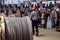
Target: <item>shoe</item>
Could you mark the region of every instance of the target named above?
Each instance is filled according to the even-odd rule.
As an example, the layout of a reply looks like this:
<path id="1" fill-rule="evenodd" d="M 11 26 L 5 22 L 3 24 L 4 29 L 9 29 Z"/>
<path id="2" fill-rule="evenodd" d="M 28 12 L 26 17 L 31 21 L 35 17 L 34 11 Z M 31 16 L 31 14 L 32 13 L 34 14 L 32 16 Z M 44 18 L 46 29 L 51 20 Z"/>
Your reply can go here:
<path id="1" fill-rule="evenodd" d="M 33 35 L 35 35 L 34 33 Z"/>
<path id="2" fill-rule="evenodd" d="M 60 30 L 55 30 L 58 31 Z"/>
<path id="3" fill-rule="evenodd" d="M 38 34 L 35 35 L 38 37 Z"/>
<path id="4" fill-rule="evenodd" d="M 35 33 L 32 34 L 35 35 Z"/>

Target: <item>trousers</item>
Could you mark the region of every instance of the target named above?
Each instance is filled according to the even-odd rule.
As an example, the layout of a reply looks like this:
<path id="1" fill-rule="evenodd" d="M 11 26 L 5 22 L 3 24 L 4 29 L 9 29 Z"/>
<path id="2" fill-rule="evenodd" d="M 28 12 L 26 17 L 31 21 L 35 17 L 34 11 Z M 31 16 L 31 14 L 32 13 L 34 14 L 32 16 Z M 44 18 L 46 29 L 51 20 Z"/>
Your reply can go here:
<path id="1" fill-rule="evenodd" d="M 32 30 L 33 30 L 33 34 L 35 33 L 35 29 L 36 29 L 36 34 L 38 34 L 38 21 L 37 20 L 32 20 Z M 36 28 L 34 29 L 34 28 Z"/>

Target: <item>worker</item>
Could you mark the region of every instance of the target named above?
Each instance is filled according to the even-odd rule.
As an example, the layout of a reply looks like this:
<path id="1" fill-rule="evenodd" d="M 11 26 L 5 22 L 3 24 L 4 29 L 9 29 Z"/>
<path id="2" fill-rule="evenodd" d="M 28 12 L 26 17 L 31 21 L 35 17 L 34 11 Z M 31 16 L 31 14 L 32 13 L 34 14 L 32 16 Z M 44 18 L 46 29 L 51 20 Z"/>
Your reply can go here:
<path id="1" fill-rule="evenodd" d="M 33 36 L 35 33 L 34 28 L 36 28 L 36 36 L 38 36 L 38 11 L 37 13 L 36 8 L 31 8 L 34 10 L 31 12 L 31 16 L 32 24 Z"/>

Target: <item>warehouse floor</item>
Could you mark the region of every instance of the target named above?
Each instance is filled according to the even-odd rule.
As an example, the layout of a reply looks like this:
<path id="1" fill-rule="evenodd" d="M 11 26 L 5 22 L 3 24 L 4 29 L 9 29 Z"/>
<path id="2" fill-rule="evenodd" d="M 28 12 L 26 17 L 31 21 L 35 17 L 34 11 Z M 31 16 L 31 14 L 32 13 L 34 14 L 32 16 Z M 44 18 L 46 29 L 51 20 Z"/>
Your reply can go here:
<path id="1" fill-rule="evenodd" d="M 60 40 L 60 32 L 55 31 L 55 29 L 47 29 L 39 28 L 39 36 L 37 38 L 34 34 L 34 40 Z"/>

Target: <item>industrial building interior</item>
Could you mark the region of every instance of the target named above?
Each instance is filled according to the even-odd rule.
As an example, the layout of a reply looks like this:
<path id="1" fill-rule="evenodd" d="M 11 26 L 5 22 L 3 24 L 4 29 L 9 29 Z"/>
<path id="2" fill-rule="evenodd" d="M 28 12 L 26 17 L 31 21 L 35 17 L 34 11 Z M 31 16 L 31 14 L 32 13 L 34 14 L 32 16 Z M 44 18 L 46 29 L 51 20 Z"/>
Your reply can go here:
<path id="1" fill-rule="evenodd" d="M 60 40 L 60 0 L 0 0 L 0 40 Z"/>

